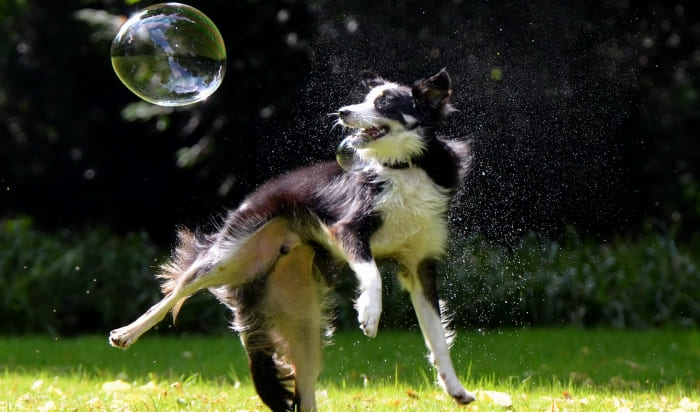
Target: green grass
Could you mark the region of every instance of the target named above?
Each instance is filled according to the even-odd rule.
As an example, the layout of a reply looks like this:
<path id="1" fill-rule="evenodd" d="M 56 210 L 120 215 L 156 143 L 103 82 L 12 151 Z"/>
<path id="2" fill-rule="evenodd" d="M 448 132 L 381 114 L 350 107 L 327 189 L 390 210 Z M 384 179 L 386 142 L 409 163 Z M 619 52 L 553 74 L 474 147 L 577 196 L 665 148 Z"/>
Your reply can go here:
<path id="1" fill-rule="evenodd" d="M 513 411 L 555 411 L 664 410 L 697 411 L 700 400 L 700 330 L 619 331 L 615 330 L 526 329 L 484 332 L 460 332 L 453 349 L 453 358 L 457 370 L 468 389 L 477 390 L 479 401 L 466 408 L 459 408 L 435 386 L 433 373 L 426 362 L 424 342 L 417 331 L 381 331 L 376 339 L 367 339 L 358 332 L 337 333 L 333 344 L 324 351 L 324 368 L 317 391 L 319 406 L 324 411 L 382 411 L 503 410 L 494 391 L 510 395 Z M 127 351 L 109 348 L 105 336 L 58 339 L 43 337 L 0 337 L 0 411 L 40 410 L 118 411 L 249 411 L 264 410 L 250 383 L 245 356 L 236 336 L 207 337 L 189 336 L 178 338 L 149 334 Z"/>

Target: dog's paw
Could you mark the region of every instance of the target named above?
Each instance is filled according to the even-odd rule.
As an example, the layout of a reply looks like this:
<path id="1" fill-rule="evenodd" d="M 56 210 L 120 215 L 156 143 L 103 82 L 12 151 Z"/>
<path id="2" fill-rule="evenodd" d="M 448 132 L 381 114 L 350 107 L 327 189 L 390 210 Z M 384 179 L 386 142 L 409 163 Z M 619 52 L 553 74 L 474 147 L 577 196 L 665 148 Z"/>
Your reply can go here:
<path id="1" fill-rule="evenodd" d="M 133 342 L 131 335 L 126 328 L 121 328 L 119 329 L 111 330 L 108 341 L 111 346 L 119 348 L 124 349 L 128 348 Z"/>
<path id="2" fill-rule="evenodd" d="M 475 400 L 476 398 L 474 394 L 470 392 L 465 389 L 460 387 L 457 391 L 449 393 L 454 398 L 457 403 L 462 404 L 468 404 Z"/>
<path id="3" fill-rule="evenodd" d="M 359 325 L 364 334 L 369 337 L 375 337 L 378 331 L 378 326 L 381 313 L 381 296 L 378 298 L 372 298 L 368 292 L 363 292 L 361 294 L 356 302 L 356 309 L 358 313 L 358 319 Z"/>
<path id="4" fill-rule="evenodd" d="M 466 404 L 470 403 L 476 399 L 475 395 L 464 388 L 457 378 L 457 377 L 451 374 L 438 373 L 438 381 L 445 391 L 459 404 Z"/>

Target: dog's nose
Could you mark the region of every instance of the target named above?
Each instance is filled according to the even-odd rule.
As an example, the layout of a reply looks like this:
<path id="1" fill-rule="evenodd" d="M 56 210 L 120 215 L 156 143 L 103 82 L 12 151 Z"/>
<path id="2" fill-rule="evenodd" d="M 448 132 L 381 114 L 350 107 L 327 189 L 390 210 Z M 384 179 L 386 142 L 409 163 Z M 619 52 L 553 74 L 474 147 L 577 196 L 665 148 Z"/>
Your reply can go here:
<path id="1" fill-rule="evenodd" d="M 338 111 L 338 115 L 342 118 L 349 116 L 351 113 L 351 111 L 347 109 L 341 109 Z"/>

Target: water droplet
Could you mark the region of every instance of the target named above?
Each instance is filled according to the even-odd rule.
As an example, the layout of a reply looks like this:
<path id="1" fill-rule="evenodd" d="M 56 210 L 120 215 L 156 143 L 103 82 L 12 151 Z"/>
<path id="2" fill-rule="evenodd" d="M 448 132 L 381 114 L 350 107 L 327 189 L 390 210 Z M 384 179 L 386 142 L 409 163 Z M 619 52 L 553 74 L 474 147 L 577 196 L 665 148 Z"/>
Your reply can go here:
<path id="1" fill-rule="evenodd" d="M 350 33 L 354 33 L 358 31 L 359 25 L 358 21 L 351 17 L 346 21 L 346 30 Z"/>
<path id="2" fill-rule="evenodd" d="M 190 6 L 177 3 L 169 3 L 150 6 L 133 15 L 120 29 L 111 45 L 111 58 L 113 67 L 118 77 L 131 91 L 144 100 L 162 106 L 180 106 L 194 103 L 205 99 L 213 93 L 222 82 L 226 64 L 226 53 L 223 39 L 214 23 L 200 11 Z"/>
<path id="3" fill-rule="evenodd" d="M 288 10 L 284 9 L 282 9 L 278 11 L 276 16 L 277 18 L 278 23 L 284 23 L 288 22 L 290 18 L 290 14 Z"/>

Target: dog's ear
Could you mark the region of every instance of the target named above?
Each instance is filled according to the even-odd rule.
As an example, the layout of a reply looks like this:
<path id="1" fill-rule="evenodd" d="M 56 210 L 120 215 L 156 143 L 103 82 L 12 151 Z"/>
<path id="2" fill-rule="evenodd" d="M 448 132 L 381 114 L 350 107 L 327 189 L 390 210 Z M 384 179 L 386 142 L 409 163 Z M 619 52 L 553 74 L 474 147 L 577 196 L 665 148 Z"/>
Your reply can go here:
<path id="1" fill-rule="evenodd" d="M 453 110 L 449 104 L 449 100 L 452 93 L 451 80 L 448 72 L 444 68 L 436 74 L 429 78 L 416 81 L 413 86 L 412 91 L 413 96 L 420 104 L 426 108 L 431 116 L 437 115 L 440 119 Z"/>
<path id="2" fill-rule="evenodd" d="M 363 86 L 370 89 L 375 87 L 386 83 L 386 81 L 374 72 L 368 70 L 364 70 L 360 72 L 360 76 Z"/>

